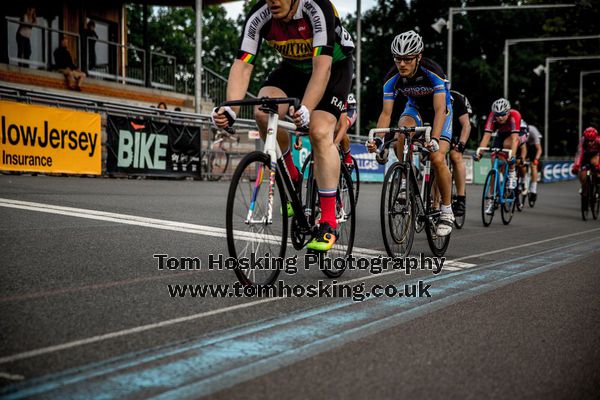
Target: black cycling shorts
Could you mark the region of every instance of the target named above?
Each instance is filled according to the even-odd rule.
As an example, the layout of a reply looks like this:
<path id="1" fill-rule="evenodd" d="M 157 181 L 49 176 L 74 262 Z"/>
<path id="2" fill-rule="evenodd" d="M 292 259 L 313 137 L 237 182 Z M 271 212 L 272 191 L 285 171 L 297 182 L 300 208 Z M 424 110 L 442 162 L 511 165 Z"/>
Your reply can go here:
<path id="1" fill-rule="evenodd" d="M 353 65 L 352 58 L 349 57 L 345 59 L 332 64 L 331 73 L 329 81 L 323 96 L 315 109 L 328 112 L 335 116 L 338 120 L 344 109 L 347 97 L 350 91 L 353 73 Z M 311 75 L 304 72 L 284 61 L 276 69 L 271 72 L 261 87 L 272 86 L 280 89 L 289 97 L 296 97 L 302 100 Z"/>

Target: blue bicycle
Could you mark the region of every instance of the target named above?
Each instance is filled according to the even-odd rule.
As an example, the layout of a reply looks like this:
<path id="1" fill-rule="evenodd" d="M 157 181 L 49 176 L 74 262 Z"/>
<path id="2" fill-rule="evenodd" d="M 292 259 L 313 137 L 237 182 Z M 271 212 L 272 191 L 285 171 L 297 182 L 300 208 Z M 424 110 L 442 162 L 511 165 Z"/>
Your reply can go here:
<path id="1" fill-rule="evenodd" d="M 486 178 L 483 190 L 481 212 L 483 225 L 487 227 L 491 224 L 496 209 L 500 207 L 503 224 L 507 225 L 511 222 L 517 201 L 516 190 L 508 188 L 509 178 L 508 180 L 509 169 L 507 160 L 511 158 L 512 151 L 507 149 L 497 148 L 481 147 L 477 149 L 477 155 L 487 151 L 492 154 L 493 165 Z"/>

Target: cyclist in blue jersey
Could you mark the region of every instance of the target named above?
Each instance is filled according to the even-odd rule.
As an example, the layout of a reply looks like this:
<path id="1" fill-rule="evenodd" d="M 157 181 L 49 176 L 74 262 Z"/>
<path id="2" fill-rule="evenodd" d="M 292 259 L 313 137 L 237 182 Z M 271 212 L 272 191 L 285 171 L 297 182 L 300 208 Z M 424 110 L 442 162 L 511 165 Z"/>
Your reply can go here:
<path id="1" fill-rule="evenodd" d="M 248 15 L 241 35 L 238 56 L 230 70 L 227 86 L 227 101 L 244 99 L 249 84 L 254 64 L 263 40 L 278 51 L 284 60 L 270 73 L 259 92 L 258 97 L 296 97 L 301 99 L 301 106 L 296 110 L 279 105 L 279 116 L 282 120 L 289 111 L 297 127 L 309 127 L 314 159 L 314 171 L 318 187 L 321 212 L 319 228 L 307 245 L 308 250 L 328 251 L 337 240 L 336 195 L 340 172 L 338 152 L 333 140 L 335 128 L 342 111 L 351 86 L 353 67 L 351 54 L 354 48 L 350 35 L 341 24 L 338 12 L 329 0 L 258 0 Z M 292 159 L 288 134 L 285 130 L 279 129 L 277 137 L 288 170 L 293 181 L 299 183 L 302 179 Z M 225 128 L 234 124 L 239 107 L 222 107 L 213 111 L 212 116 L 215 126 Z M 255 118 L 263 140 L 266 136 L 268 114 L 255 107 Z"/>
<path id="2" fill-rule="evenodd" d="M 395 67 L 388 72 L 383 89 L 383 107 L 377 123 L 377 128 L 386 128 L 390 126 L 395 103 L 407 100 L 397 126 L 403 127 L 423 126 L 424 122 L 432 122 L 432 135 L 431 140 L 427 145 L 431 152 L 430 160 L 436 174 L 436 183 L 442 195 L 441 215 L 436 234 L 444 237 L 452 232 L 454 217 L 451 205 L 451 175 L 448 167 L 445 162 L 445 155 L 449 150 L 452 137 L 452 120 L 453 116 L 449 84 L 441 67 L 433 61 L 422 56 L 423 44 L 421 36 L 412 30 L 396 36 L 392 43 L 391 48 L 394 59 Z M 401 156 L 404 143 L 398 140 L 395 148 L 396 154 Z M 371 152 L 376 151 L 376 145 L 372 142 L 367 145 Z"/>

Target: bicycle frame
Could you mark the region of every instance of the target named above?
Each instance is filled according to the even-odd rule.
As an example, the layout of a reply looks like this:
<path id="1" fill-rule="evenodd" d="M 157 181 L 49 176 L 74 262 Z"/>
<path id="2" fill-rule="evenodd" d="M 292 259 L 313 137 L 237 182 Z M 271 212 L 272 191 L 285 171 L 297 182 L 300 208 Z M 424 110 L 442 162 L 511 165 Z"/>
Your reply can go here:
<path id="1" fill-rule="evenodd" d="M 481 147 L 476 150 L 478 154 L 483 151 L 488 151 L 492 153 L 493 161 L 492 166 L 492 170 L 494 170 L 497 177 L 495 180 L 495 188 L 493 198 L 494 201 L 498 200 L 500 204 L 504 204 L 504 184 L 508 178 L 509 170 L 509 165 L 507 161 L 498 157 L 498 154 L 503 153 L 507 154 L 507 158 L 511 158 L 512 151 L 507 149 Z M 502 179 L 500 179 L 501 171 L 502 166 L 504 170 L 502 173 Z"/>

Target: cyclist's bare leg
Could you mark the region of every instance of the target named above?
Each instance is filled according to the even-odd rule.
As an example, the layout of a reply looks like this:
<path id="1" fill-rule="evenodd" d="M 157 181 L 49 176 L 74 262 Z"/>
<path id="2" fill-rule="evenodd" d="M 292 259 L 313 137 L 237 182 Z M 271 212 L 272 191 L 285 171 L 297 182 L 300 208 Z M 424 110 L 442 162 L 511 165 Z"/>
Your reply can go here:
<path id="1" fill-rule="evenodd" d="M 503 149 L 509 150 L 512 149 L 512 138 L 513 137 L 509 136 L 504 140 L 503 145 Z M 509 165 L 509 171 L 514 171 L 515 167 L 514 165 Z M 517 157 L 517 154 L 513 154 L 512 156 Z"/>
<path id="2" fill-rule="evenodd" d="M 451 149 L 450 154 L 450 158 L 453 165 L 454 179 L 456 185 L 457 195 L 461 196 L 465 196 L 465 181 L 466 171 L 465 166 L 463 160 L 463 155 L 459 152 Z"/>
<path id="3" fill-rule="evenodd" d="M 519 171 L 519 175 L 522 179 L 525 176 L 526 172 L 526 166 L 525 168 L 524 160 L 526 160 L 527 154 L 527 146 L 525 145 L 521 145 L 520 148 L 520 157 L 523 161 L 520 165 Z"/>
<path id="4" fill-rule="evenodd" d="M 530 164 L 531 172 L 531 182 L 537 182 L 538 176 L 538 166 L 532 163 Z"/>
<path id="5" fill-rule="evenodd" d="M 445 161 L 445 154 L 449 151 L 450 143 L 445 140 L 439 140 L 439 149 L 437 152 L 431 153 L 429 157 L 431 164 L 435 171 L 437 185 L 441 193 L 442 205 L 449 206 L 451 205 L 451 180 L 452 178 L 448 167 Z"/>
<path id="6" fill-rule="evenodd" d="M 333 141 L 333 136 L 336 123 L 336 118 L 331 114 L 325 111 L 316 110 L 311 113 L 310 129 L 309 130 L 315 165 L 315 175 L 317 182 L 319 188 L 337 188 L 340 171 L 339 157 L 337 149 Z"/>
<path id="7" fill-rule="evenodd" d="M 255 119 L 260 133 L 261 138 L 264 142 L 266 135 L 268 120 L 268 114 L 260 111 L 257 105 L 254 110 Z M 266 86 L 261 88 L 257 97 L 287 97 L 286 93 L 276 87 L 270 86 Z M 285 130 L 280 128 L 279 127 L 277 137 L 279 145 L 282 151 L 284 151 L 290 147 L 289 133 Z M 278 106 L 279 118 L 284 119 L 288 112 L 288 104 L 282 104 Z"/>

